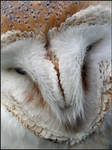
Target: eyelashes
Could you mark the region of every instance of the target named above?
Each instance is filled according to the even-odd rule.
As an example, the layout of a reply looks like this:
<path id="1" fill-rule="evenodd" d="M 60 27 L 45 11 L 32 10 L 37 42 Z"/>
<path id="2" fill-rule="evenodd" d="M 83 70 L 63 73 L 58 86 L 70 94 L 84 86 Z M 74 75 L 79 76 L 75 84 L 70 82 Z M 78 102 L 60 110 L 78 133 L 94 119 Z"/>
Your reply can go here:
<path id="1" fill-rule="evenodd" d="M 23 68 L 14 68 L 14 70 L 19 74 L 24 75 L 28 74 L 23 70 L 21 69 Z"/>

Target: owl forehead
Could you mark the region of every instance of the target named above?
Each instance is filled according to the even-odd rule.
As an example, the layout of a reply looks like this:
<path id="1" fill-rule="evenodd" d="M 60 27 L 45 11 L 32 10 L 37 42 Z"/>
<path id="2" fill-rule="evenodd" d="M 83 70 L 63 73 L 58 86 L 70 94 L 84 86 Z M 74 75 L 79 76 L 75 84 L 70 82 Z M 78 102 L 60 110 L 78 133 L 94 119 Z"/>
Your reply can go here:
<path id="1" fill-rule="evenodd" d="M 47 33 L 49 29 L 50 29 L 53 27 L 59 27 L 61 23 L 63 23 L 66 19 L 82 9 L 87 8 L 90 4 L 95 5 L 97 4 L 97 2 L 93 2 L 95 3 L 88 1 L 86 2 L 72 1 L 32 1 L 2 1 L 1 4 L 1 15 L 2 13 L 1 20 L 1 32 L 4 33 L 8 31 L 14 30 L 27 31 L 32 31 L 38 34 L 39 32 Z"/>

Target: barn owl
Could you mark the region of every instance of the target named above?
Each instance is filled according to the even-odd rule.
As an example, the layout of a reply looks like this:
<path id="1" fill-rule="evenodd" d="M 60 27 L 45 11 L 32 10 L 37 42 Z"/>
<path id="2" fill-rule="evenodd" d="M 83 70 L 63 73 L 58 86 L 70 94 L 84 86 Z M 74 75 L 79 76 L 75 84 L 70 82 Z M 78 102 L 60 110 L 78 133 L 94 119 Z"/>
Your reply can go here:
<path id="1" fill-rule="evenodd" d="M 112 85 L 111 64 L 112 60 L 111 55 L 111 15 L 110 2 L 84 1 L 59 1 L 55 2 L 45 1 L 2 1 L 1 4 L 1 81 L 1 132 L 2 148 L 111 148 L 112 134 L 112 101 L 111 103 L 112 90 L 111 83 Z"/>

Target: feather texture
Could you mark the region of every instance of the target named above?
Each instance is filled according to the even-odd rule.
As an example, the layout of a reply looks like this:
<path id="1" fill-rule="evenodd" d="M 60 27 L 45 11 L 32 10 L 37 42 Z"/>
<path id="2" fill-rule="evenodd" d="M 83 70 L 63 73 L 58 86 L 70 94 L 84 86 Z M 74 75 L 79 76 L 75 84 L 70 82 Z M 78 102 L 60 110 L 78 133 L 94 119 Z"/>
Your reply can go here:
<path id="1" fill-rule="evenodd" d="M 2 35 L 1 39 L 2 47 L 1 53 L 2 61 L 2 107 L 2 147 L 5 148 L 44 148 L 48 147 L 53 148 L 78 148 L 106 148 L 111 147 L 111 141 L 112 135 L 110 131 L 112 130 L 111 123 L 112 125 L 112 106 L 111 97 L 112 93 L 111 82 L 112 84 L 111 65 L 112 61 L 111 54 L 111 38 L 110 9 L 100 6 L 90 7 L 78 12 L 69 18 L 57 28 L 50 29 L 46 38 L 42 35 L 43 39 L 39 34 L 39 36 L 24 32 L 16 31 L 9 31 Z M 41 138 L 50 139 L 59 142 L 63 142 L 68 141 L 64 144 L 55 144 Z M 21 72 L 14 72 L 18 68 L 22 69 L 26 74 L 23 75 L 17 74 Z M 87 90 L 84 89 L 84 83 L 88 86 Z M 33 134 L 26 129 L 27 128 L 35 133 Z M 85 71 L 86 77 L 84 75 L 81 71 Z M 87 48 L 92 45 L 90 50 Z M 10 144 L 14 142 L 14 145 Z M 42 137 L 40 138 L 35 135 Z M 8 142 L 6 143 L 5 138 Z M 56 59 L 57 65 L 55 62 Z M 17 121 L 21 121 L 21 123 Z M 11 131 L 15 130 L 15 132 Z"/>

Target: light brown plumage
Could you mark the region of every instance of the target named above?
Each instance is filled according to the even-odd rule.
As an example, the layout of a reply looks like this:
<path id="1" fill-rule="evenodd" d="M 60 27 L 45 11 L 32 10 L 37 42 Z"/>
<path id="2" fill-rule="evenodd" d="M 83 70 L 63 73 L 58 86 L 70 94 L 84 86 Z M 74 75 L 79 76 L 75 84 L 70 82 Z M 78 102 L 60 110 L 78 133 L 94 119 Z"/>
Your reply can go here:
<path id="1" fill-rule="evenodd" d="M 46 34 L 47 34 L 48 30 L 54 27 L 59 27 L 61 23 L 63 23 L 65 20 L 66 19 L 82 9 L 86 8 L 91 5 L 96 5 L 100 3 L 103 4 L 109 5 L 109 2 L 95 1 L 84 1 L 86 2 L 80 1 L 51 1 L 53 2 L 49 1 L 2 1 L 1 4 L 1 32 L 4 33 L 8 31 L 14 30 L 27 31 L 32 31 L 38 34 L 38 33 L 42 32 Z"/>

